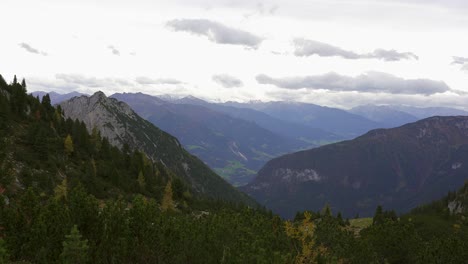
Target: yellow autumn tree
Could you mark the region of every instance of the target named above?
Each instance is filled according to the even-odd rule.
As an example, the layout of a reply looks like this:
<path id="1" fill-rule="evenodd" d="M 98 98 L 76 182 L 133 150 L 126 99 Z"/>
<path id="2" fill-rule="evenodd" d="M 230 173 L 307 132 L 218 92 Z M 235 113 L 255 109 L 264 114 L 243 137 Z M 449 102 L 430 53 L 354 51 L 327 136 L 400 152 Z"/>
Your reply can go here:
<path id="1" fill-rule="evenodd" d="M 67 180 L 65 177 L 61 183 L 62 184 L 57 185 L 54 190 L 54 197 L 58 200 L 60 200 L 62 198 L 66 199 L 67 197 Z"/>
<path id="2" fill-rule="evenodd" d="M 74 149 L 73 142 L 72 138 L 70 134 L 68 134 L 64 142 L 65 153 L 68 155 L 71 155 L 73 153 Z"/>
<path id="3" fill-rule="evenodd" d="M 140 170 L 137 180 L 138 183 L 141 190 L 144 190 L 146 185 L 145 178 L 141 170 Z"/>
<path id="4" fill-rule="evenodd" d="M 175 211 L 175 205 L 173 199 L 172 184 L 169 180 L 165 188 L 164 194 L 161 205 L 161 210 L 165 212 L 168 211 Z"/>
<path id="5" fill-rule="evenodd" d="M 297 248 L 297 255 L 294 263 L 318 263 L 318 257 L 326 254 L 326 247 L 316 245 L 315 236 L 314 238 L 316 226 L 311 218 L 312 216 L 310 212 L 304 212 L 304 218 L 300 224 L 296 225 L 289 221 L 285 223 L 286 234 L 291 238 L 299 241 L 300 245 L 300 248 Z"/>

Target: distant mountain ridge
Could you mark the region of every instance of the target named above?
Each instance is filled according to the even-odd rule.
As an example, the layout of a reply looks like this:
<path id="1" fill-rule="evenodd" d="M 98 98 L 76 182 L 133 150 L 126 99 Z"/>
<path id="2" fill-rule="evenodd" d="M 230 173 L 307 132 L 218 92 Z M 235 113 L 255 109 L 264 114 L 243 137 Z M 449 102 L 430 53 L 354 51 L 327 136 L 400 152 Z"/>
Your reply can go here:
<path id="1" fill-rule="evenodd" d="M 383 124 L 386 128 L 397 127 L 407 123 L 414 122 L 421 119 L 406 112 L 394 109 L 392 106 L 390 106 L 362 105 L 362 106 L 355 107 L 349 110 L 349 112 L 362 116 L 370 120 Z"/>
<path id="2" fill-rule="evenodd" d="M 468 177 L 468 117 L 433 117 L 392 129 L 377 129 L 353 140 L 341 142 L 287 155 L 271 160 L 260 170 L 255 180 L 243 189 L 269 208 L 287 217 L 291 217 L 296 211 L 321 209 L 325 203 L 330 203 L 335 211 L 340 211 L 349 217 L 358 213 L 363 216 L 371 216 L 376 206 L 380 204 L 403 213 L 418 205 L 441 197 L 451 190 L 458 189 Z"/>
<path id="3" fill-rule="evenodd" d="M 310 127 L 320 129 L 331 132 L 343 138 L 354 138 L 372 129 L 382 127 L 382 124 L 370 120 L 361 116 L 353 114 L 341 109 L 326 107 L 307 103 L 289 102 L 283 102 L 255 102 L 243 103 L 227 102 L 225 105 L 243 108 L 249 108 L 266 113 L 271 116 L 284 121 L 297 123 Z"/>
<path id="4" fill-rule="evenodd" d="M 161 162 L 178 175 L 188 182 L 195 192 L 210 197 L 234 201 L 242 201 L 251 203 L 251 200 L 245 195 L 236 190 L 221 178 L 213 172 L 197 158 L 189 154 L 182 146 L 176 138 L 161 130 L 139 116 L 125 103 L 113 98 L 107 98 L 103 92 L 96 92 L 93 96 L 89 97 L 85 96 L 75 97 L 60 104 L 67 118 L 76 119 L 83 121 L 89 130 L 96 128 L 100 131 L 102 136 L 108 138 L 110 143 L 121 148 L 126 144 L 132 149 L 137 149 L 147 154 L 150 158 Z"/>
<path id="5" fill-rule="evenodd" d="M 398 105 L 372 105 L 368 104 L 368 105 L 357 106 L 349 110 L 349 112 L 360 115 L 371 120 L 381 123 L 387 128 L 396 127 L 422 119 L 434 116 L 468 116 L 468 112 L 456 108 L 440 107 L 418 107 Z"/>
<path id="6" fill-rule="evenodd" d="M 48 93 L 51 100 L 52 105 L 61 103 L 62 102 L 66 100 L 70 99 L 74 97 L 82 96 L 83 95 L 88 95 L 86 94 L 85 94 L 77 92 L 72 92 L 64 94 L 56 93 L 58 92 L 52 92 L 37 91 L 30 93 L 35 97 L 39 97 L 40 100 L 42 100 L 42 97 Z"/>

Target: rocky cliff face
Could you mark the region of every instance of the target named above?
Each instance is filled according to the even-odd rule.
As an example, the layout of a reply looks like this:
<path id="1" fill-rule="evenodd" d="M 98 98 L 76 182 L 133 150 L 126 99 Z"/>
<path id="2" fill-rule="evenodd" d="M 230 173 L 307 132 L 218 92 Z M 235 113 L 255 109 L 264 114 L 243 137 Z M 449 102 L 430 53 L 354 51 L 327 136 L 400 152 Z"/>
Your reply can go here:
<path id="1" fill-rule="evenodd" d="M 138 117 L 128 105 L 111 98 L 107 98 L 103 92 L 96 92 L 92 97 L 84 96 L 76 97 L 62 103 L 61 106 L 67 118 L 76 119 L 83 121 L 90 132 L 94 128 L 98 129 L 103 137 L 106 137 L 112 145 L 122 148 L 125 142 L 136 149 L 143 149 L 142 142 L 138 142 L 134 133 L 133 132 L 134 128 L 128 128 L 127 125 L 130 121 L 139 122 Z"/>
<path id="2" fill-rule="evenodd" d="M 377 205 L 381 204 L 388 208 L 403 212 L 423 203 L 429 202 L 445 195 L 448 191 L 458 189 L 468 177 L 468 117 L 434 117 L 393 129 L 382 129 L 374 130 L 354 140 L 337 143 L 280 157 L 269 162 L 259 172 L 255 180 L 243 189 L 262 203 L 285 216 L 292 216 L 297 210 L 318 210 L 326 203 L 330 203 L 336 211 L 340 211 L 349 217 L 359 213 L 363 215 L 372 215 Z"/>
<path id="3" fill-rule="evenodd" d="M 240 193 L 208 168 L 205 164 L 195 157 L 186 152 L 177 139 L 156 127 L 136 114 L 127 104 L 116 99 L 106 97 L 104 93 L 98 92 L 91 97 L 83 96 L 73 98 L 60 104 L 67 118 L 76 119 L 84 122 L 90 131 L 94 128 L 98 129 L 103 137 L 106 137 L 112 145 L 122 148 L 126 143 L 132 149 L 137 149 L 147 154 L 151 159 L 160 161 L 175 173 L 182 177 L 191 186 L 195 193 L 203 194 L 207 196 L 235 201 L 244 201 L 251 202 L 246 195 Z"/>

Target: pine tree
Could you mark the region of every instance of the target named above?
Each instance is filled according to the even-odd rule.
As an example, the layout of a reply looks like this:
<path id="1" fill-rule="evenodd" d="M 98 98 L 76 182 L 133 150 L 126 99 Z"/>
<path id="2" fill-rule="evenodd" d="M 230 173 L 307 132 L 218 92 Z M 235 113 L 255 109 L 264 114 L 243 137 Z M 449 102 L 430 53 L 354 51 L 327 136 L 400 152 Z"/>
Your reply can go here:
<path id="1" fill-rule="evenodd" d="M 382 224 L 384 219 L 383 210 L 382 206 L 380 204 L 376 209 L 375 216 L 374 214 L 373 221 L 373 225 L 380 224 Z"/>
<path id="2" fill-rule="evenodd" d="M 26 90 L 27 87 L 25 79 L 23 77 L 21 84 L 21 86 L 24 87 L 22 88 Z"/>
<path id="3" fill-rule="evenodd" d="M 74 150 L 72 138 L 71 138 L 70 134 L 68 134 L 64 142 L 65 152 L 67 155 L 71 155 L 72 154 Z"/>
<path id="4" fill-rule="evenodd" d="M 78 264 L 87 263 L 88 257 L 88 240 L 82 240 L 82 237 L 76 225 L 74 225 L 71 230 L 71 234 L 66 236 L 66 240 L 63 243 L 63 250 L 60 256 L 64 264 Z"/>
<path id="5" fill-rule="evenodd" d="M 175 209 L 174 200 L 173 202 L 172 184 L 169 180 L 165 188 L 163 199 L 161 205 L 161 210 L 165 212 L 166 211 L 174 211 Z"/>
<path id="6" fill-rule="evenodd" d="M 9 257 L 8 252 L 6 248 L 5 242 L 1 237 L 0 240 L 0 263 L 8 263 L 8 261 Z"/>
<path id="7" fill-rule="evenodd" d="M 17 78 L 16 75 L 14 75 L 13 84 L 14 85 L 15 85 L 19 82 L 17 82 Z"/>

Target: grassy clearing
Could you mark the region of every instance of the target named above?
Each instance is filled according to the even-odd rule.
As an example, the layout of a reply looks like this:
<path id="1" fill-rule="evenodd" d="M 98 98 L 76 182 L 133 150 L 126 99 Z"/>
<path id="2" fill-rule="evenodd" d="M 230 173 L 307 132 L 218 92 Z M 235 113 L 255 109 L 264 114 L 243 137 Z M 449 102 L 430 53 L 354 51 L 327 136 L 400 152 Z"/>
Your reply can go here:
<path id="1" fill-rule="evenodd" d="M 356 236 L 358 236 L 360 231 L 372 225 L 373 219 L 374 218 L 358 218 L 356 219 L 350 219 L 350 223 L 349 230 L 353 231 Z"/>

